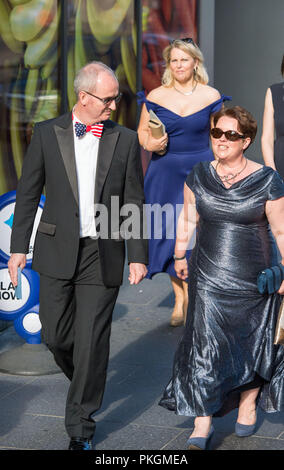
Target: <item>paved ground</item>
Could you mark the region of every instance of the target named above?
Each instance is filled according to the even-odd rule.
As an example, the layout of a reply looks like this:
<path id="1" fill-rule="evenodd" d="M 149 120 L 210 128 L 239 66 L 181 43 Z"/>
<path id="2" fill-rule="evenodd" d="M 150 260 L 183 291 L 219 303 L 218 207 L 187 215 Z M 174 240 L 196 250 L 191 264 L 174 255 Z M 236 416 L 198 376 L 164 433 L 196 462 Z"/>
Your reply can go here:
<path id="1" fill-rule="evenodd" d="M 114 315 L 111 344 L 111 352 L 107 384 L 102 408 L 96 417 L 97 427 L 95 442 L 97 450 L 183 450 L 188 436 L 193 425 L 193 420 L 179 416 L 158 406 L 159 398 L 170 376 L 173 355 L 183 327 L 173 328 L 168 325 L 173 302 L 169 280 L 166 275 L 158 275 L 153 281 L 145 280 L 138 286 L 129 286 L 126 281 L 120 292 Z M 62 373 L 40 376 L 11 375 L 1 373 L 0 378 L 0 449 L 29 450 L 66 450 L 69 441 L 64 429 L 64 409 L 68 383 Z M 215 432 L 211 444 L 211 448 L 222 450 L 284 450 L 284 413 L 266 414 L 259 412 L 257 431 L 253 437 L 245 438 L 237 438 L 234 434 L 235 411 L 225 417 L 214 419 Z M 0 334 L 0 353 L 21 346 L 23 342 L 11 326 Z"/>

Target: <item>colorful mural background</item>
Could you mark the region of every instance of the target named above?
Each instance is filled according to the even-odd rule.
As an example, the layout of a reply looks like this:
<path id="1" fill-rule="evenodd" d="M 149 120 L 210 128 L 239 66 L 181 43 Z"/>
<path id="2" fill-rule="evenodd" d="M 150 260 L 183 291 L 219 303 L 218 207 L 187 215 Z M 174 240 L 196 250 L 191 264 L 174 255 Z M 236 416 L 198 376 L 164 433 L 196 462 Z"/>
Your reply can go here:
<path id="1" fill-rule="evenodd" d="M 137 103 L 136 99 L 137 83 L 137 10 L 141 8 L 142 14 L 142 56 L 138 58 L 141 64 L 142 86 L 146 93 L 160 84 L 163 71 L 162 51 L 172 38 L 190 36 L 197 40 L 197 0 L 103 0 L 1 0 L 0 4 L 0 111 L 1 115 L 0 130 L 0 195 L 16 188 L 21 172 L 23 158 L 31 137 L 34 123 L 57 116 L 61 113 L 63 91 L 67 94 L 68 109 L 72 108 L 76 99 L 73 86 L 75 73 L 87 62 L 93 60 L 101 60 L 115 70 L 119 80 L 123 97 L 112 119 L 135 130 L 137 123 Z M 62 60 L 67 62 L 67 80 L 62 75 Z M 62 29 L 63 11 L 66 16 L 64 29 Z M 66 41 L 67 47 L 63 49 L 62 40 Z M 150 158 L 142 154 L 142 160 Z"/>
<path id="2" fill-rule="evenodd" d="M 161 85 L 161 79 L 165 68 L 162 52 L 174 38 L 192 37 L 197 43 L 197 0 L 143 0 L 142 29 L 142 86 L 146 93 Z M 150 153 L 141 148 L 141 156 L 144 174 L 145 173 L 151 157 Z"/>
<path id="3" fill-rule="evenodd" d="M 168 46 L 170 41 L 177 38 L 188 37 L 192 37 L 196 42 L 197 38 L 197 0 L 143 0 L 142 41 L 143 41 L 142 52 L 142 78 L 143 88 L 147 92 L 161 85 L 161 79 L 164 69 L 164 63 L 162 53 L 164 48 Z"/>

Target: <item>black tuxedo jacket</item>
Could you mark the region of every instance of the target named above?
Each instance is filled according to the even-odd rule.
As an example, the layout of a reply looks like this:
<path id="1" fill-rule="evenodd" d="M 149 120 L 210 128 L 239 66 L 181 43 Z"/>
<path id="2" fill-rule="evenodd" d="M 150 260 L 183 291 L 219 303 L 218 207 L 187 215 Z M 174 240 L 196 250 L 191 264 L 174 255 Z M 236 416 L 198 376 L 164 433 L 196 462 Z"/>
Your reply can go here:
<path id="1" fill-rule="evenodd" d="M 75 160 L 72 118 L 72 113 L 67 113 L 57 118 L 37 123 L 23 164 L 22 174 L 17 189 L 15 210 L 11 238 L 11 253 L 28 253 L 33 224 L 39 201 L 45 186 L 46 200 L 36 236 L 34 247 L 32 268 L 42 274 L 59 279 L 71 279 L 74 274 L 78 256 L 79 244 L 79 220 L 78 189 Z M 120 231 L 120 225 L 126 217 L 119 214 L 124 204 L 135 204 L 137 226 L 137 210 L 139 215 L 139 227 L 135 227 L 135 237 L 127 240 L 128 262 L 148 263 L 147 252 L 147 240 L 143 239 L 143 206 L 144 200 L 143 177 L 137 133 L 109 120 L 104 123 L 104 130 L 99 145 L 96 176 L 94 203 L 103 205 L 108 221 L 107 227 L 104 227 L 104 238 L 98 238 L 98 247 L 103 281 L 106 286 L 119 286 L 122 282 L 125 257 L 125 243 Z M 102 221 L 102 212 L 97 210 L 97 221 Z"/>

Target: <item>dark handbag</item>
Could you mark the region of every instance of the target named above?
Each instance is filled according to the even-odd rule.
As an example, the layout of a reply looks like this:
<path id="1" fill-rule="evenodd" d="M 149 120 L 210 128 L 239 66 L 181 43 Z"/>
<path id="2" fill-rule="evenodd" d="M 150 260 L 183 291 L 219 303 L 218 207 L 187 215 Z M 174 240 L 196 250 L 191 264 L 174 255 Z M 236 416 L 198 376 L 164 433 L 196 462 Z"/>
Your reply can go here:
<path id="1" fill-rule="evenodd" d="M 272 294 L 278 291 L 282 282 L 284 279 L 284 267 L 281 263 L 279 265 L 268 268 L 262 271 L 258 274 L 257 281 L 257 286 L 260 293 L 263 294 L 265 293 Z M 276 330 L 274 340 L 274 345 L 284 345 L 284 297 L 283 297 L 279 312 L 276 326 Z"/>
<path id="2" fill-rule="evenodd" d="M 269 268 L 268 268 L 260 272 L 257 277 L 257 286 L 260 293 L 263 294 L 265 293 L 272 294 L 279 290 L 280 286 L 284 279 L 284 265 L 280 264 Z"/>

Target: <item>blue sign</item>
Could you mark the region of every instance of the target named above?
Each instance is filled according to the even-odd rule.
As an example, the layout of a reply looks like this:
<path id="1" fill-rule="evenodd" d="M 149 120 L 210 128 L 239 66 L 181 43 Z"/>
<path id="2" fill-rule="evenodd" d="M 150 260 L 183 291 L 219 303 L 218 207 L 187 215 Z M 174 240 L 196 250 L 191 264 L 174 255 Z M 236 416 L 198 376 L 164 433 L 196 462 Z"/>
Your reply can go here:
<path id="1" fill-rule="evenodd" d="M 32 344 L 41 344 L 41 324 L 39 318 L 39 306 L 38 304 L 20 314 L 14 321 L 14 325 L 15 329 L 19 335 L 25 339 L 27 343 Z"/>
<path id="2" fill-rule="evenodd" d="M 17 333 L 25 339 L 29 344 L 39 344 L 41 341 L 41 324 L 39 318 L 39 275 L 31 269 L 34 241 L 38 224 L 40 220 L 45 200 L 43 194 L 41 197 L 35 219 L 32 233 L 30 241 L 29 252 L 26 257 L 27 259 L 26 265 L 21 274 L 21 298 L 17 298 L 15 290 L 10 278 L 7 264 L 10 257 L 10 245 L 11 231 L 13 223 L 14 210 L 16 199 L 16 191 L 12 191 L 0 196 L 0 296 L 0 319 L 7 321 L 14 321 L 14 326 Z"/>
<path id="3" fill-rule="evenodd" d="M 23 269 L 21 274 L 22 278 L 22 298 L 17 300 L 14 287 L 9 276 L 7 264 L 0 263 L 0 319 L 9 321 L 14 319 L 21 314 L 26 311 L 31 307 L 39 302 L 39 275 L 34 271 L 30 269 Z"/>
<path id="4" fill-rule="evenodd" d="M 11 191 L 0 196 L 0 261 L 8 262 L 10 255 L 10 243 L 12 224 L 13 224 L 14 210 L 16 199 L 16 191 Z M 30 241 L 29 252 L 27 255 L 27 266 L 30 266 L 32 262 L 33 246 L 38 224 L 41 217 L 43 207 L 45 202 L 45 198 L 42 194 L 39 204 L 35 219 L 34 225 Z"/>

